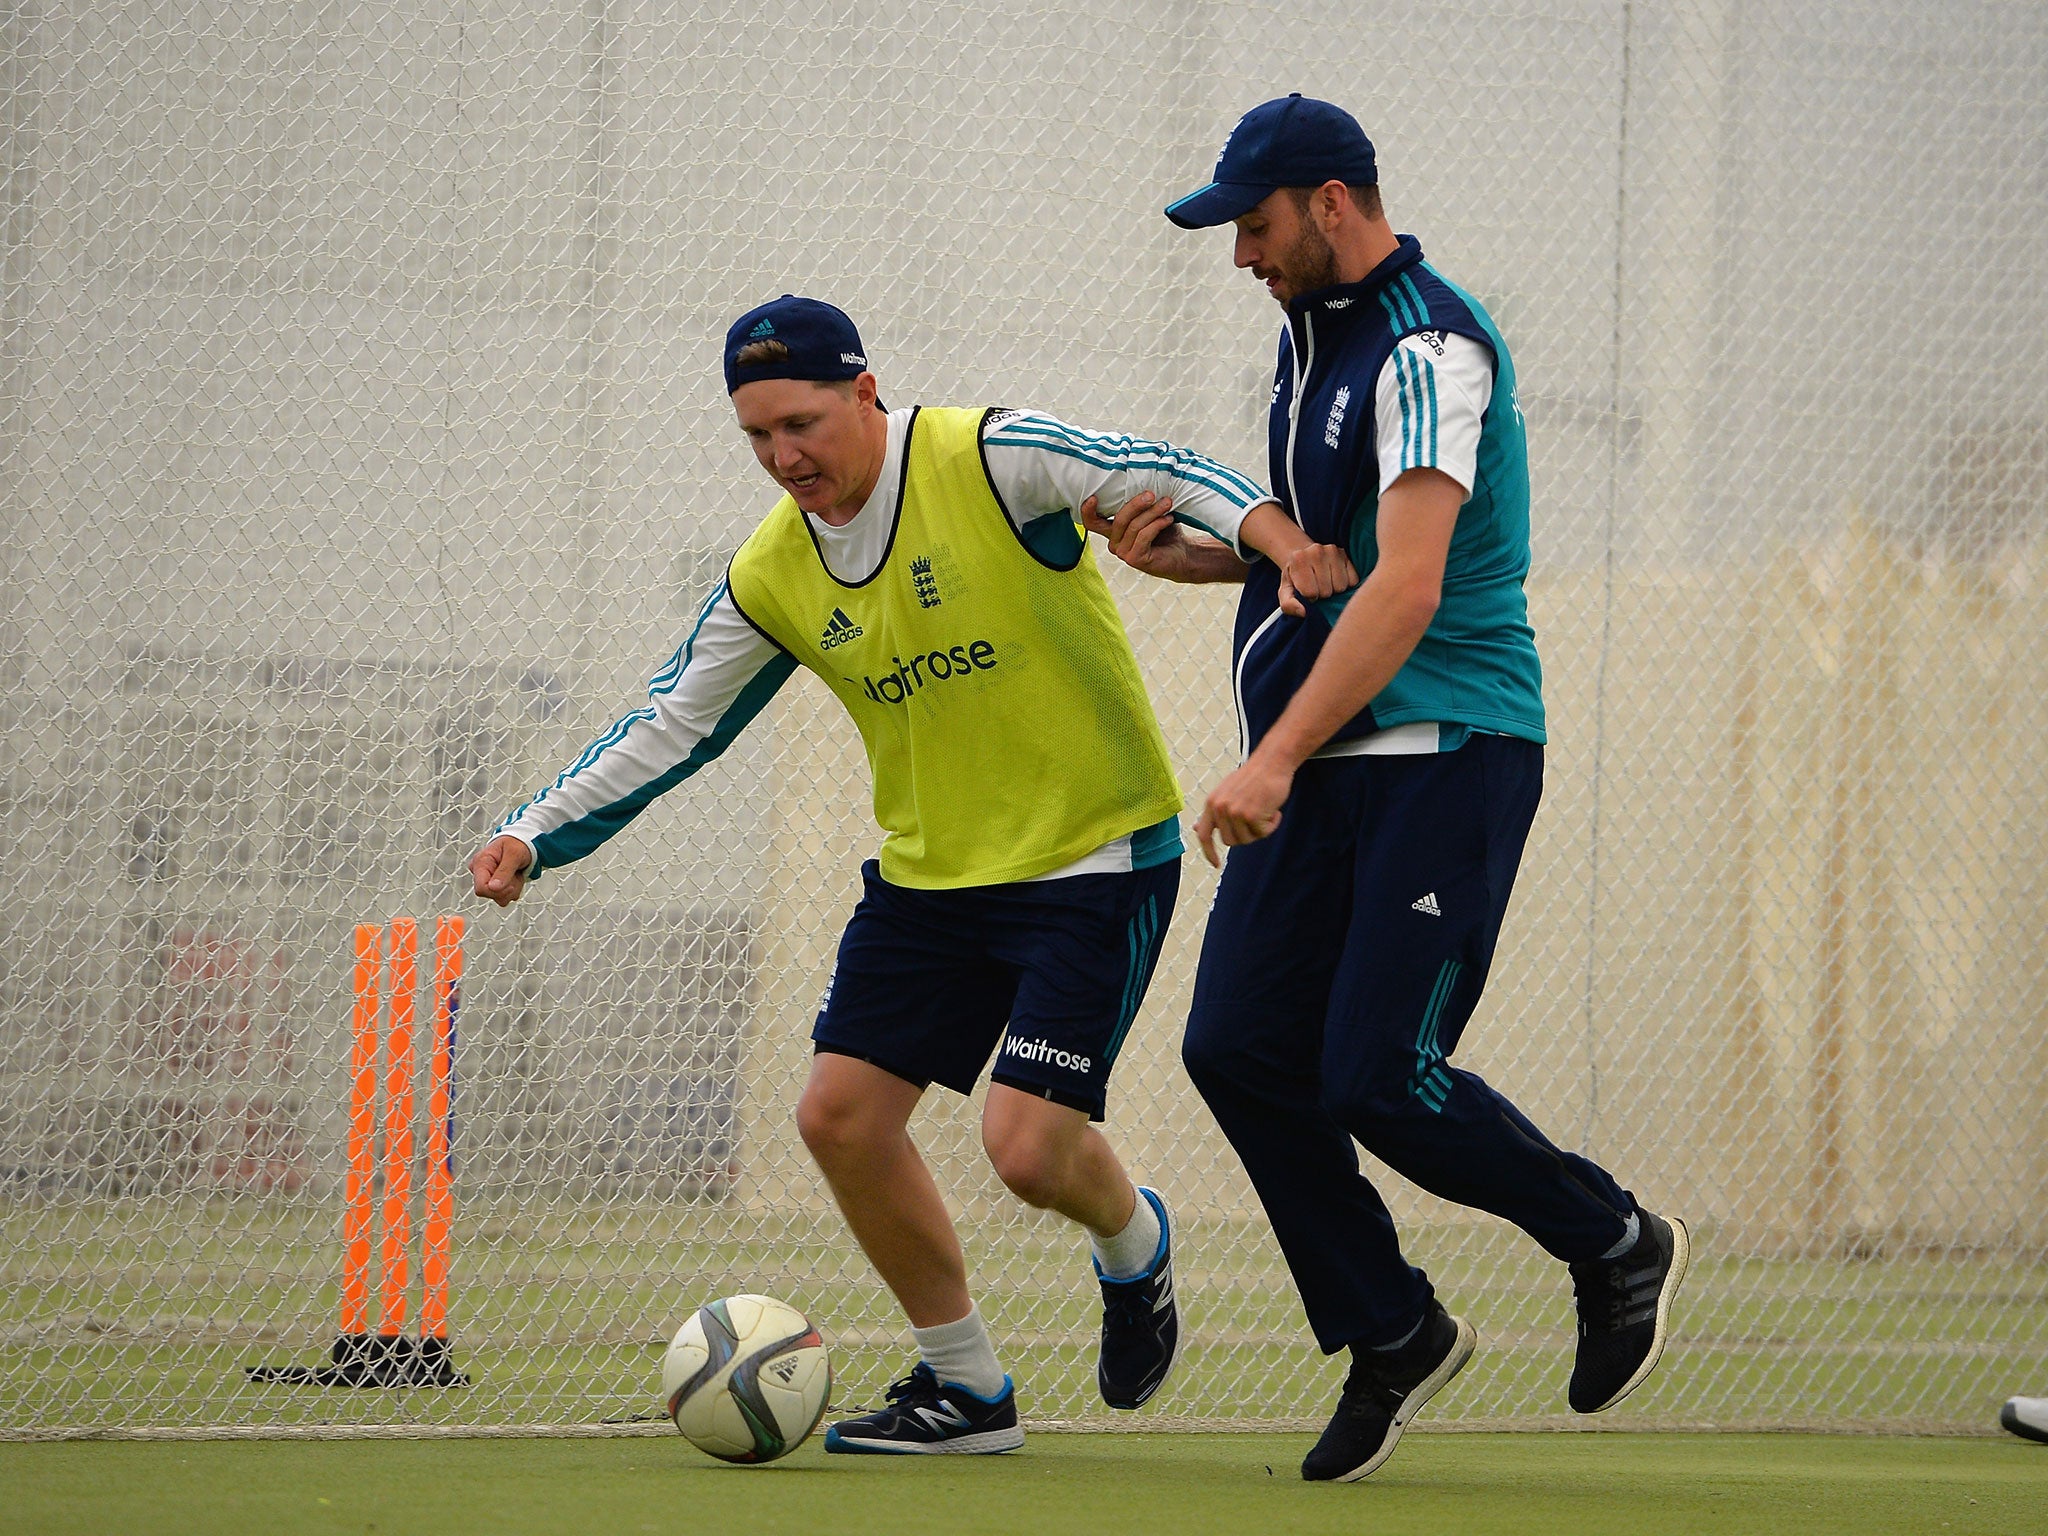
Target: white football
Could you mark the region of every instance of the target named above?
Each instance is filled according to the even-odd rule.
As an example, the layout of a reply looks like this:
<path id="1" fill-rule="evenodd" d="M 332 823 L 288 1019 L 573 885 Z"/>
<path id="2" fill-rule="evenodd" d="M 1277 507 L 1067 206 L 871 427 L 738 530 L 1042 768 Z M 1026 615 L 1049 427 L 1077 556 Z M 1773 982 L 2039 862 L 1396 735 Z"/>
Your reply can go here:
<path id="1" fill-rule="evenodd" d="M 730 1462 L 761 1463 L 778 1459 L 797 1447 L 815 1428 L 827 1406 L 832 1376 L 822 1336 L 801 1312 L 783 1302 L 761 1295 L 736 1295 L 701 1307 L 676 1333 L 663 1363 L 662 1392 L 667 1412 L 685 1437 L 708 1454 Z"/>

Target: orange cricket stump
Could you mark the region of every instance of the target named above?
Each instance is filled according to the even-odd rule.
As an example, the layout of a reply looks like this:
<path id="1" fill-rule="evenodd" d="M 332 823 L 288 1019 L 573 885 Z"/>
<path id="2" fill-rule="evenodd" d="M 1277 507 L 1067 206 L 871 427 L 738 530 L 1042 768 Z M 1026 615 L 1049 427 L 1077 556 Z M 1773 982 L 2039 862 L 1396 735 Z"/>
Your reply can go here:
<path id="1" fill-rule="evenodd" d="M 417 923 L 402 916 L 390 922 L 391 992 L 385 1051 L 384 1181 L 380 1319 L 373 1351 L 373 1368 L 381 1384 L 396 1384 L 410 1377 L 415 1349 L 407 1332 L 414 1102 L 413 1083 L 415 1067 L 414 1034 L 417 940 Z"/>
<path id="2" fill-rule="evenodd" d="M 465 920 L 457 915 L 437 919 L 434 985 L 434 1037 L 431 1061 L 419 1355 L 413 1378 L 418 1385 L 467 1386 L 469 1377 L 453 1369 L 447 1321 L 449 1265 L 452 1246 L 454 1057 L 462 972 Z"/>
<path id="3" fill-rule="evenodd" d="M 355 929 L 353 1041 L 351 1060 L 351 1105 L 347 1139 L 347 1168 L 345 1188 L 344 1251 L 340 1331 L 341 1339 L 361 1341 L 367 1337 L 368 1276 L 372 1242 L 376 1078 L 383 931 L 379 926 L 364 924 Z"/>
<path id="4" fill-rule="evenodd" d="M 470 1378 L 452 1368 L 447 1327 L 448 1276 L 452 1246 L 455 1062 L 465 919 L 443 915 L 436 921 L 428 1135 L 419 1340 L 407 1334 L 412 1181 L 418 925 L 411 917 L 391 920 L 389 1018 L 382 1043 L 385 1104 L 380 1313 L 375 1333 L 368 1328 L 369 1284 L 374 1228 L 379 1034 L 385 929 L 372 923 L 356 926 L 340 1331 L 327 1366 L 246 1367 L 253 1381 L 348 1387 L 467 1386 Z"/>
<path id="5" fill-rule="evenodd" d="M 354 998 L 343 1235 L 343 1262 L 339 1326 L 328 1367 L 248 1367 L 245 1374 L 256 1381 L 345 1386 L 373 1385 L 377 1373 L 368 1331 L 367 1308 L 373 1210 L 376 1075 L 383 931 L 381 925 L 363 924 L 355 928 Z"/>

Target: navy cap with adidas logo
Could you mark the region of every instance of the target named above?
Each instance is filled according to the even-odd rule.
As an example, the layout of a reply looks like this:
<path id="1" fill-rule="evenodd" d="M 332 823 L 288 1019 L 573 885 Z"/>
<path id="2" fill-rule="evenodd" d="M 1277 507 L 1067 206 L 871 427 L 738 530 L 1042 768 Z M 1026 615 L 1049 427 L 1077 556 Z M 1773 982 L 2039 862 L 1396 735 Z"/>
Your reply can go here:
<path id="1" fill-rule="evenodd" d="M 852 379 L 868 369 L 866 352 L 852 319 L 836 306 L 817 300 L 786 294 L 741 315 L 727 331 L 724 350 L 724 376 L 729 395 L 743 384 L 770 379 L 797 379 L 828 382 Z M 751 343 L 769 340 L 781 343 L 785 356 L 739 364 L 736 358 Z"/>
<path id="2" fill-rule="evenodd" d="M 1284 187 L 1317 187 L 1334 180 L 1353 186 L 1378 185 L 1375 149 L 1356 120 L 1339 106 L 1296 93 L 1261 104 L 1245 114 L 1223 144 L 1210 184 L 1167 206 L 1165 216 L 1182 228 L 1195 229 L 1227 223 L 1250 211 L 1274 191 Z"/>

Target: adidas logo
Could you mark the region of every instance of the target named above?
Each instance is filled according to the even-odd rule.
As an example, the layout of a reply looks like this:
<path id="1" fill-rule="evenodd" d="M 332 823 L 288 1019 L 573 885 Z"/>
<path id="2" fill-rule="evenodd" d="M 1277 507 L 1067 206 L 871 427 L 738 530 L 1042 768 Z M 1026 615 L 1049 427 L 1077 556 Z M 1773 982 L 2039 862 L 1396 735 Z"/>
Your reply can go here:
<path id="1" fill-rule="evenodd" d="M 819 641 L 820 649 L 828 651 L 861 637 L 865 629 L 851 620 L 841 608 L 835 608 L 825 626 Z"/>
<path id="2" fill-rule="evenodd" d="M 764 317 L 749 333 L 751 339 L 758 339 L 774 335 L 775 329 L 770 319 Z"/>
<path id="3" fill-rule="evenodd" d="M 1426 894 L 1411 904 L 1411 910 L 1438 917 L 1443 915 L 1442 911 L 1433 892 Z"/>
<path id="4" fill-rule="evenodd" d="M 782 1381 L 786 1387 L 793 1379 L 798 1369 L 798 1361 L 794 1356 L 781 1359 L 771 1364 L 768 1368 L 772 1374 Z"/>

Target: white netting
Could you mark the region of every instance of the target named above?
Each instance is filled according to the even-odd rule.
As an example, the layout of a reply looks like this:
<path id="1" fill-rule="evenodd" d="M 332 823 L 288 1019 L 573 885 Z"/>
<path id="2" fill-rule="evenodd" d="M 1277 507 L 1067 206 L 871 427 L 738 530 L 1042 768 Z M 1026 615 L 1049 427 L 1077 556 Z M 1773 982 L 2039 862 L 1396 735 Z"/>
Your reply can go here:
<path id="1" fill-rule="evenodd" d="M 767 498 L 722 397 L 716 346 L 731 315 L 788 288 L 837 299 L 858 316 L 890 402 L 1026 405 L 1187 443 L 1263 475 L 1261 420 L 1278 315 L 1215 234 L 1178 233 L 1158 209 L 1204 179 L 1224 131 L 1249 104 L 1291 88 L 1348 103 L 1377 139 L 1391 215 L 1491 306 L 1517 350 L 1537 485 L 1534 609 L 1552 706 L 1548 785 L 1493 982 L 1461 1056 L 1698 1237 L 1673 1356 L 1611 1423 L 1971 1425 L 2048 1378 L 2048 959 L 2048 583 L 2039 528 L 2048 494 L 2048 11 L 2037 5 L 1829 0 L 1004 3 L 101 3 L 25 0 L 1 11 L 0 822 L 13 893 L 0 910 L 0 1433 L 220 1425 L 567 1425 L 651 1410 L 659 1343 L 697 1300 L 757 1288 L 808 1307 L 836 1344 L 844 1399 L 872 1401 L 908 1343 L 792 1131 L 809 1023 L 870 834 L 860 752 L 823 689 L 795 683 L 726 759 L 509 914 L 473 913 L 460 1064 L 453 1329 L 466 1392 L 350 1392 L 246 1383 L 242 1365 L 319 1358 L 336 1328 L 354 924 L 467 906 L 464 861 L 480 834 L 634 700 Z M 1177 1042 L 1210 876 L 1192 861 L 1165 961 L 1116 1081 L 1111 1128 L 1135 1169 L 1175 1197 L 1192 1352 L 1157 1414 L 1248 1426 L 1314 1419 L 1332 1391 L 1244 1179 L 1177 1065 Z M 961 1213 L 978 1287 L 1034 1420 L 1093 1421 L 1092 1290 L 1075 1232 L 1006 1199 L 980 1157 L 972 1107 L 941 1097 L 915 1127 Z M 1435 1422 L 1561 1418 L 1571 1318 L 1566 1277 L 1524 1238 L 1388 1180 L 1413 1251 L 1486 1342 Z M 1189 790 L 1213 784 L 1234 751 L 1223 673 L 1227 597 L 1114 577 Z"/>

